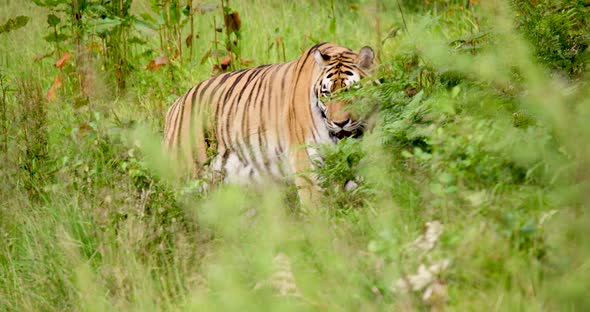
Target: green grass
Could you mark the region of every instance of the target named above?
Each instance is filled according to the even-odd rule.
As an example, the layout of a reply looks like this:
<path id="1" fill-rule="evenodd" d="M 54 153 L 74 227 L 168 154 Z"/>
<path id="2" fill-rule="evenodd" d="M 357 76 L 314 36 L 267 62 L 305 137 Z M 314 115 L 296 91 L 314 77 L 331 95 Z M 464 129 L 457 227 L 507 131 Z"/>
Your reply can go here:
<path id="1" fill-rule="evenodd" d="M 73 59 L 61 70 L 55 67 L 56 55 L 35 61 L 33 57 L 55 49 L 42 38 L 50 32 L 46 22 L 50 10 L 11 0 L 0 3 L 0 23 L 22 14 L 31 18 L 25 27 L 0 35 L 0 73 L 4 78 L 7 117 L 0 138 L 8 137 L 0 166 L 0 311 L 215 310 L 407 310 L 586 311 L 590 306 L 587 291 L 590 278 L 588 228 L 590 153 L 590 92 L 587 69 L 587 36 L 574 17 L 587 11 L 587 6 L 575 1 L 538 5 L 545 13 L 523 11 L 518 0 L 511 6 L 479 0 L 466 9 L 463 1 L 400 2 L 338 1 L 324 3 L 259 0 L 229 2 L 242 18 L 241 57 L 255 65 L 283 61 L 277 42 L 283 40 L 288 61 L 318 41 L 329 41 L 357 49 L 368 44 L 376 50 L 380 63 L 373 76 L 382 84 L 361 89 L 360 111 L 378 110 L 374 129 L 361 140 L 346 140 L 326 151 L 326 165 L 318 169 L 325 191 L 319 213 L 300 215 L 292 189 L 281 185 L 263 190 L 222 185 L 214 191 L 203 190 L 203 181 L 175 183 L 173 170 L 159 147 L 166 108 L 186 89 L 211 75 L 215 59 L 200 60 L 214 40 L 213 21 L 221 22 L 221 10 L 196 16 L 193 59 L 173 60 L 157 72 L 143 69 L 160 51 L 157 31 L 134 30 L 131 34 L 148 42 L 129 47 L 130 74 L 125 92 L 118 91 L 115 76 L 99 49 L 85 61 L 92 78 L 89 88 L 80 88 L 79 67 Z M 450 264 L 422 289 L 406 292 L 393 289 L 396 282 L 445 259 Z M 423 251 L 412 243 L 424 232 L 426 222 L 440 221 L 444 229 L 433 248 Z M 44 99 L 57 74 L 63 80 L 55 101 Z M 151 12 L 150 1 L 135 0 L 132 14 Z M 345 181 L 360 176 L 358 189 L 344 192 Z M 435 295 L 424 300 L 425 288 L 434 285 Z M 75 44 L 64 43 L 62 47 L 77 56 Z M 561 21 L 560 29 L 543 28 Z M 100 39 L 84 38 L 86 44 Z"/>

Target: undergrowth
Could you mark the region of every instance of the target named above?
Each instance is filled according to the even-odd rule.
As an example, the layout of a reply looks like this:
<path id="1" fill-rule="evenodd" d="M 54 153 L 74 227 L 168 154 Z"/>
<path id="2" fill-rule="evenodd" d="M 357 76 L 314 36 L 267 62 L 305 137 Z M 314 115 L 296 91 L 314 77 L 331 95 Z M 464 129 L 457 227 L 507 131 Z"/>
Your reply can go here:
<path id="1" fill-rule="evenodd" d="M 394 2 L 370 1 L 290 2 L 262 0 L 212 3 L 189 1 L 40 1 L 24 4 L 13 1 L 1 3 L 0 38 L 1 161 L 0 166 L 0 310 L 274 310 L 588 310 L 589 246 L 587 239 L 590 159 L 588 64 L 588 5 L 581 1 L 406 1 Z M 320 214 L 301 215 L 293 187 L 281 185 L 243 188 L 231 185 L 212 185 L 207 179 L 179 182 L 174 177 L 177 169 L 162 151 L 160 141 L 165 111 L 184 90 L 218 72 L 292 59 L 318 41 L 330 41 L 355 49 L 371 44 L 380 62 L 362 88 L 348 94 L 356 101 L 353 107 L 368 120 L 365 136 L 322 148 L 324 163 L 316 169 L 323 192 Z"/>

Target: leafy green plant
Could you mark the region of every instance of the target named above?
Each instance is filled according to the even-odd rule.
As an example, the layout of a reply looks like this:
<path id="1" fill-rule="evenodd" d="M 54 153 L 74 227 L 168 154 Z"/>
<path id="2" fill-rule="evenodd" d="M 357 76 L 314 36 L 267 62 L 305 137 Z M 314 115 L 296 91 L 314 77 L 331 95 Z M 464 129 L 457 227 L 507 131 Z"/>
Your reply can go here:
<path id="1" fill-rule="evenodd" d="M 183 26 L 190 21 L 192 27 L 193 23 L 195 9 L 192 4 L 192 1 L 188 1 L 184 9 L 179 0 L 169 0 L 165 1 L 150 1 L 152 11 L 158 18 L 153 18 L 150 14 L 144 13 L 142 18 L 154 25 L 150 27 L 157 29 L 159 33 L 160 47 L 162 54 L 170 58 L 178 59 L 182 64 L 182 44 L 184 41 L 192 45 L 194 37 L 194 28 L 186 40 L 183 40 L 181 32 Z"/>
<path id="2" fill-rule="evenodd" d="M 46 101 L 44 96 L 41 91 L 41 87 L 38 81 L 30 78 L 23 78 L 18 81 L 17 97 L 19 102 L 19 108 L 18 115 L 20 127 L 20 138 L 22 142 L 19 160 L 19 165 L 23 173 L 22 177 L 24 186 L 31 198 L 39 198 L 43 191 L 43 186 L 47 183 L 48 175 L 48 163 L 49 159 L 48 150 L 48 134 Z"/>
<path id="3" fill-rule="evenodd" d="M 83 74 L 82 68 L 86 67 L 88 59 L 84 57 L 87 53 L 86 48 L 86 42 L 93 42 L 93 38 L 98 37 L 102 42 L 103 48 L 96 51 L 102 52 L 106 68 L 112 70 L 117 82 L 117 88 L 121 93 L 126 87 L 126 83 L 130 68 L 128 46 L 130 42 L 136 43 L 135 37 L 130 36 L 131 29 L 135 24 L 136 19 L 130 12 L 132 0 L 120 1 L 68 1 L 62 0 L 50 1 L 34 0 L 36 5 L 50 9 L 52 13 L 48 15 L 47 22 L 52 31 L 43 38 L 47 41 L 55 44 L 58 58 L 62 56 L 63 43 L 69 44 L 65 49 L 70 50 L 75 49 L 77 56 L 76 61 L 80 70 L 79 74 Z M 83 75 L 80 80 L 86 80 Z"/>
<path id="4" fill-rule="evenodd" d="M 2 25 L 0 25 L 0 34 L 5 33 L 7 33 L 18 29 L 23 27 L 28 23 L 29 19 L 29 17 L 20 15 L 14 18 L 9 19 Z"/>
<path id="5" fill-rule="evenodd" d="M 363 179 L 358 170 L 359 164 L 364 155 L 360 141 L 353 139 L 345 139 L 340 141 L 338 145 L 334 146 L 323 146 L 321 153 L 323 154 L 323 162 L 317 166 L 317 173 L 327 201 L 326 206 L 331 207 L 345 211 L 362 206 L 364 200 L 367 200 L 370 195 L 367 189 L 363 185 Z"/>
<path id="6" fill-rule="evenodd" d="M 511 1 L 518 14 L 516 19 L 519 28 L 534 47 L 536 55 L 542 63 L 547 65 L 550 69 L 558 70 L 572 77 L 578 77 L 586 71 L 590 60 L 590 53 L 588 49 L 590 45 L 590 36 L 588 32 L 588 25 L 590 21 L 590 8 L 587 2 L 575 0 L 547 1 L 543 0 L 539 1 L 515 0 Z"/>
<path id="7" fill-rule="evenodd" d="M 80 25 L 77 23 L 73 22 L 79 15 L 80 8 L 77 1 L 75 3 L 70 1 L 61 0 L 51 1 L 35 0 L 33 1 L 37 6 L 49 8 L 52 12 L 47 17 L 47 24 L 52 30 L 52 32 L 43 37 L 48 43 L 54 43 L 58 53 L 57 57 L 60 58 L 62 54 L 60 47 L 60 44 L 70 38 L 76 33 L 75 29 Z M 69 16 L 67 17 L 73 21 L 70 25 L 64 25 L 61 18 L 57 15 L 63 15 Z M 87 1 L 82 1 L 82 7 L 86 7 Z"/>
<path id="8" fill-rule="evenodd" d="M 428 1 L 368 1 L 298 2 L 262 0 L 225 2 L 160 1 L 164 6 L 151 7 L 152 1 L 92 1 L 38 0 L 44 7 L 12 0 L 1 2 L 0 9 L 7 17 L 30 16 L 26 27 L 2 34 L 0 92 L 4 112 L 4 156 L 0 168 L 0 299 L 0 310 L 159 310 L 257 310 L 262 305 L 274 310 L 476 310 L 488 305 L 500 310 L 589 310 L 587 288 L 590 247 L 587 239 L 589 187 L 589 85 L 582 55 L 585 4 L 578 1 L 531 1 L 533 20 L 501 1 L 432 0 Z M 162 151 L 161 134 L 166 109 L 187 88 L 212 75 L 211 65 L 243 67 L 248 55 L 258 64 L 294 59 L 317 41 L 332 41 L 354 49 L 369 43 L 380 56 L 378 65 L 359 90 L 340 93 L 363 114 L 378 111 L 376 121 L 361 139 L 347 139 L 324 150 L 325 163 L 316 170 L 325 191 L 317 214 L 304 216 L 294 213 L 296 192 L 293 188 L 221 185 L 210 186 L 208 179 L 170 183 L 175 163 Z M 99 105 L 83 105 L 82 73 L 84 63 L 96 62 L 97 72 L 106 72 L 106 83 L 86 81 Z M 239 57 L 231 42 L 228 48 L 225 15 L 240 11 Z M 125 97 L 105 98 L 102 94 L 117 94 L 117 59 L 126 57 Z M 445 229 L 434 242 L 419 234 L 435 223 Z M 548 68 L 570 74 L 571 80 L 547 73 Z M 445 270 L 430 271 L 432 263 L 443 259 Z M 47 47 L 51 48 L 56 62 L 46 60 Z M 401 292 L 397 286 L 410 284 L 417 288 Z M 524 41 L 529 28 L 537 41 Z M 44 42 L 43 37 L 65 37 L 60 41 Z M 239 35 L 230 31 L 230 41 L 236 41 Z M 205 57 L 190 62 L 192 53 Z"/>
<path id="9" fill-rule="evenodd" d="M 132 66 L 129 59 L 132 57 L 129 52 L 129 45 L 136 42 L 131 35 L 131 30 L 135 23 L 135 18 L 131 13 L 131 0 L 124 1 L 101 1 L 104 3 L 92 5 L 89 12 L 89 32 L 96 35 L 103 40 L 105 49 L 106 58 L 116 77 L 118 90 L 122 91 L 126 89 L 128 77 Z"/>
<path id="10" fill-rule="evenodd" d="M 234 70 L 238 68 L 236 64 L 241 62 L 240 41 L 241 37 L 240 32 L 242 22 L 239 13 L 228 6 L 229 0 L 221 0 L 221 6 L 223 11 L 223 15 L 225 34 L 225 48 L 229 53 L 231 57 L 229 67 L 230 70 Z"/>

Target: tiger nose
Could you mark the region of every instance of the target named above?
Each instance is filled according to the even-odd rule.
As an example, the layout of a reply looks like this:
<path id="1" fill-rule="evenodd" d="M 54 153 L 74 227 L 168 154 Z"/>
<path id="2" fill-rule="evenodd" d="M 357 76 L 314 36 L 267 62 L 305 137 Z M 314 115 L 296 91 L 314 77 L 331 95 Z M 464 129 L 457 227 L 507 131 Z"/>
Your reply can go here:
<path id="1" fill-rule="evenodd" d="M 351 119 L 347 119 L 345 120 L 340 122 L 336 121 L 334 121 L 334 124 L 340 127 L 341 128 L 343 128 L 350 120 Z"/>

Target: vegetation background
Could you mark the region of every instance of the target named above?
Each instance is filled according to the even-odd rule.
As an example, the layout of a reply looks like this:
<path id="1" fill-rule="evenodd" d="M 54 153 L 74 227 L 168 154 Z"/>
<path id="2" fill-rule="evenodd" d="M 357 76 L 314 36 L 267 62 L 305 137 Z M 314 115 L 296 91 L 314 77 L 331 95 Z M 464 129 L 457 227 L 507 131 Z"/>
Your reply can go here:
<path id="1" fill-rule="evenodd" d="M 0 236 L 0 311 L 114 310 L 397 310 L 589 311 L 590 207 L 590 92 L 588 70 L 590 35 L 590 4 L 584 0 L 460 0 L 230 1 L 126 0 L 4 0 L 0 2 Z M 301 216 L 290 187 L 242 190 L 225 184 L 209 192 L 202 181 L 174 182 L 175 169 L 159 149 L 164 115 L 169 105 L 189 87 L 217 72 L 294 59 L 304 50 L 323 40 L 357 49 L 371 44 L 380 62 L 372 78 L 382 84 L 362 87 L 356 108 L 366 112 L 377 110 L 374 129 L 361 140 L 344 140 L 326 151 L 326 165 L 319 169 L 325 189 L 321 212 Z M 343 183 L 358 176 L 358 188 L 346 191 Z"/>

